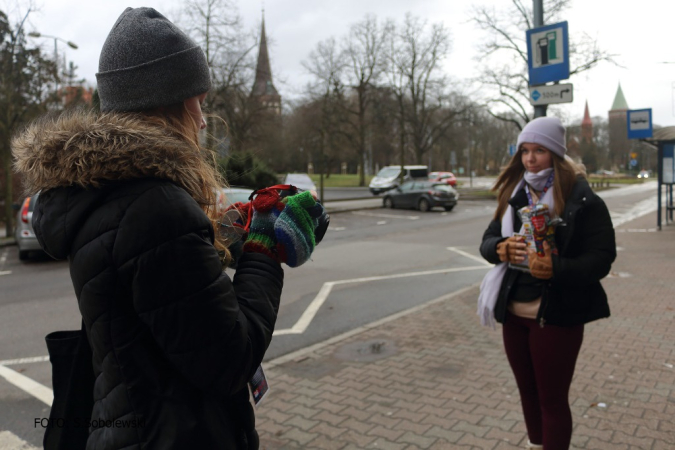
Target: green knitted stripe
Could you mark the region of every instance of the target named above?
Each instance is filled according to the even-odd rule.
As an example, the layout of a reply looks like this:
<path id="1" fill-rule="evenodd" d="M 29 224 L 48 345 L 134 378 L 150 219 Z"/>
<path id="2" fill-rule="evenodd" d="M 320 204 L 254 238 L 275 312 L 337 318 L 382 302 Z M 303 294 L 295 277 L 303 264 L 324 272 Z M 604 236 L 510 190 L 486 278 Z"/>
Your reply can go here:
<path id="1" fill-rule="evenodd" d="M 286 229 L 285 231 L 288 236 L 304 236 L 309 239 L 309 240 L 313 248 L 315 245 L 315 241 L 314 228 L 309 215 L 303 208 L 298 215 L 296 211 L 292 211 L 299 220 L 293 221 L 285 220 L 281 225 Z M 306 226 L 308 221 L 303 219 L 307 218 L 310 218 L 309 227 Z M 297 223 L 302 222 L 304 223 Z"/>
<path id="2" fill-rule="evenodd" d="M 311 217 L 307 212 L 305 208 L 314 206 L 316 203 L 310 192 L 307 191 L 289 198 L 286 207 L 291 209 L 292 216 L 295 220 L 294 222 L 300 227 L 300 231 L 304 234 L 313 236 L 314 224 Z"/>
<path id="3" fill-rule="evenodd" d="M 263 234 L 251 232 L 248 236 L 246 242 L 251 242 L 269 249 L 273 248 L 277 244 L 270 236 Z"/>

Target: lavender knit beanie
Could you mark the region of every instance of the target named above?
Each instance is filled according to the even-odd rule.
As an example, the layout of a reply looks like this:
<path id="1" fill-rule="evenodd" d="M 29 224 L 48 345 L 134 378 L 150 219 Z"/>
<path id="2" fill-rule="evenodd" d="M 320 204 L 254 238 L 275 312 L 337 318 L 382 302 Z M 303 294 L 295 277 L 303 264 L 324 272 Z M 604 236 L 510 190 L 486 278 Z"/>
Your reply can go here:
<path id="1" fill-rule="evenodd" d="M 207 92 L 211 86 L 210 72 L 205 54 L 197 44 L 164 16 L 152 8 L 142 7 L 138 8 L 127 8 L 118 19 L 107 37 L 100 54 L 99 71 L 96 75 L 102 111 L 139 111 L 178 103 L 184 100 Z"/>
<path id="2" fill-rule="evenodd" d="M 531 121 L 524 127 L 519 136 L 517 142 L 517 149 L 520 150 L 521 143 L 532 143 L 539 144 L 562 158 L 565 158 L 566 150 L 565 129 L 559 119 L 555 117 L 540 117 Z"/>

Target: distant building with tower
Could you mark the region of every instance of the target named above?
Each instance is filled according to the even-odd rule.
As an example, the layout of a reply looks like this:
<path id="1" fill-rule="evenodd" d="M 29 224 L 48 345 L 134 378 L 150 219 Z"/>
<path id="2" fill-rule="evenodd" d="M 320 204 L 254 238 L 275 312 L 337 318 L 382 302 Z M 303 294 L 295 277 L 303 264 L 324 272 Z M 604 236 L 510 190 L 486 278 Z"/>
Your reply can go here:
<path id="1" fill-rule="evenodd" d="M 627 159 L 631 146 L 627 136 L 627 112 L 629 108 L 620 84 L 619 85 L 611 109 L 608 113 L 609 125 L 609 160 L 612 165 L 612 169 L 616 169 L 620 167 L 626 167 Z"/>
<path id="2" fill-rule="evenodd" d="M 251 93 L 251 98 L 258 102 L 262 106 L 270 110 L 276 114 L 281 114 L 281 97 L 273 83 L 268 51 L 265 28 L 264 11 L 263 15 L 258 57 L 256 71 L 256 78 Z"/>

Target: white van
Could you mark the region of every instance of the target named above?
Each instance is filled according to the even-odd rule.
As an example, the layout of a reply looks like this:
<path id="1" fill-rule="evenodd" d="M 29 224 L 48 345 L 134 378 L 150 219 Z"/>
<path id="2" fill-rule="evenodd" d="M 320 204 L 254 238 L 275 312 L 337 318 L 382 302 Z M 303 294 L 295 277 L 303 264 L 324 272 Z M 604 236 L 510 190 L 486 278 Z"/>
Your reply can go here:
<path id="1" fill-rule="evenodd" d="M 398 186 L 400 181 L 401 165 L 396 166 L 387 166 L 381 169 L 375 177 L 371 181 L 369 187 L 372 194 L 376 195 L 394 188 Z M 415 179 L 422 179 L 426 180 L 428 177 L 428 167 L 423 165 L 405 165 L 404 181 Z"/>

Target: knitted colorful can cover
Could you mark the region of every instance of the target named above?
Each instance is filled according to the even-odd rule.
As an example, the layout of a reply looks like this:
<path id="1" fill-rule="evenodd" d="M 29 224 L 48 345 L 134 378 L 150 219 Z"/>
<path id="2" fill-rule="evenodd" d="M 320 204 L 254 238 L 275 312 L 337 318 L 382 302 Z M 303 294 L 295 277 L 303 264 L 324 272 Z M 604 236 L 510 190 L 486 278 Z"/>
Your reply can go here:
<path id="1" fill-rule="evenodd" d="M 316 245 L 314 231 L 318 222 L 310 214 L 308 210 L 312 210 L 317 203 L 309 191 L 306 191 L 282 200 L 287 204 L 274 224 L 274 231 L 277 242 L 277 250 L 280 260 L 285 262 L 291 267 L 297 267 L 309 260 Z"/>
<path id="2" fill-rule="evenodd" d="M 275 190 L 271 190 L 260 193 L 252 202 L 253 212 L 248 235 L 243 247 L 243 251 L 251 251 L 265 254 L 278 261 L 281 261 L 276 251 L 276 246 L 277 242 L 275 238 L 274 225 L 285 205 L 281 201 L 279 193 Z"/>

